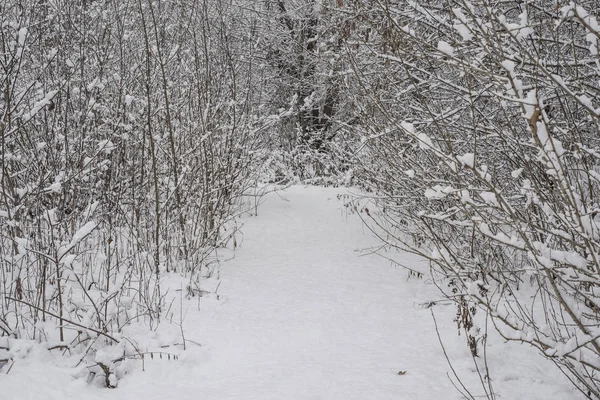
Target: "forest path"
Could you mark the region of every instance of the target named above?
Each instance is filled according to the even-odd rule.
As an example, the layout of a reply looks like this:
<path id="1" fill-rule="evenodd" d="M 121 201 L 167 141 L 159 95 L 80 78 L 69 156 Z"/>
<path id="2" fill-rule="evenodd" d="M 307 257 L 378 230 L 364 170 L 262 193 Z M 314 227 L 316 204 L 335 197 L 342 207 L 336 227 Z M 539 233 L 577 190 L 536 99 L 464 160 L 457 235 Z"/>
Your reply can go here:
<path id="1" fill-rule="evenodd" d="M 129 371 L 116 390 L 99 389 L 71 377 L 71 370 L 57 367 L 58 359 L 45 355 L 18 364 L 10 374 L 0 378 L 0 392 L 19 394 L 13 399 L 160 400 L 363 400 L 417 400 L 462 399 L 448 378 L 449 369 L 434 328 L 430 311 L 419 304 L 440 298 L 437 290 L 427 279 L 409 279 L 405 270 L 366 250 L 378 243 L 356 214 L 351 214 L 337 196 L 348 190 L 293 186 L 282 192 L 269 194 L 255 217 L 247 217 L 235 253 L 223 254 L 218 295 L 184 300 L 177 291 L 170 306 L 174 314 L 172 325 L 164 320 L 158 332 L 148 333 L 145 327 L 137 328 L 138 345 L 145 351 L 161 350 L 161 345 L 181 342 L 178 320 L 179 306 L 183 306 L 183 329 L 189 342 L 187 352 L 172 346 L 163 351 L 180 353 L 178 361 L 146 357 L 144 372 L 138 360 L 128 360 L 124 367 Z M 489 356 L 495 388 L 503 399 L 579 399 L 551 364 L 534 357 L 535 352 L 518 345 L 504 344 L 497 336 L 490 341 Z M 456 335 L 453 306 L 434 307 L 444 343 L 458 373 L 476 397 L 483 392 L 463 337 Z M 398 255 L 406 266 L 420 267 L 423 261 L 411 255 Z M 175 288 L 181 287 L 175 275 L 164 281 Z"/>
<path id="2" fill-rule="evenodd" d="M 407 273 L 379 256 L 369 255 L 363 250 L 378 244 L 357 215 L 349 214 L 337 196 L 344 189 L 335 189 L 291 187 L 279 195 L 272 194 L 258 212 L 243 228 L 245 238 L 234 259 L 223 266 L 220 293 L 225 300 L 223 306 L 214 310 L 209 325 L 200 323 L 199 337 L 213 347 L 212 361 L 199 375 L 211 375 L 205 388 L 209 399 L 428 399 L 447 398 L 451 386 L 445 375 L 446 365 L 434 331 L 429 310 L 418 309 L 417 303 L 425 298 L 418 293 L 425 285 L 421 282 L 407 282 Z M 409 371 L 400 377 L 398 370 Z"/>
<path id="3" fill-rule="evenodd" d="M 459 398 L 446 376 L 447 365 L 437 339 L 429 310 L 420 309 L 417 304 L 435 292 L 421 280 L 406 281 L 408 272 L 365 250 L 378 242 L 363 225 L 358 215 L 350 213 L 336 195 L 348 190 L 293 186 L 282 192 L 269 194 L 258 210 L 258 216 L 246 219 L 235 257 L 221 266 L 220 304 L 201 303 L 199 314 L 189 312 L 184 325 L 187 336 L 203 344 L 195 359 L 193 366 L 184 372 L 163 370 L 167 375 L 159 381 L 178 382 L 178 399 L 309 399 L 313 400 L 352 399 L 436 399 Z M 144 391 L 144 380 L 138 380 L 138 374 L 122 384 L 124 390 Z M 400 370 L 407 371 L 405 375 L 397 375 Z"/>

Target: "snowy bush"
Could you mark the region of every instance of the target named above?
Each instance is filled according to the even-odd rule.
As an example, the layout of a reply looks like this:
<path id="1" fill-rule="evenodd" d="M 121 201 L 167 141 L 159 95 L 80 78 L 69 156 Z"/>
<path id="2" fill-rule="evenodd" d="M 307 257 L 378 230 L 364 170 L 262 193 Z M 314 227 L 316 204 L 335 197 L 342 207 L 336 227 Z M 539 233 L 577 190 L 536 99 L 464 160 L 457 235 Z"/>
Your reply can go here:
<path id="1" fill-rule="evenodd" d="M 356 100 L 363 112 L 362 182 L 373 190 L 383 212 L 371 221 L 387 230 L 389 244 L 427 256 L 443 292 L 460 306 L 459 315 L 473 314 L 473 305 L 490 315 L 497 329 L 507 339 L 535 346 L 543 357 L 550 358 L 585 395 L 600 398 L 600 292 L 599 169 L 600 75 L 598 7 L 595 2 L 512 1 L 486 2 L 385 2 L 385 7 L 364 3 L 358 14 L 357 38 L 362 56 L 356 62 L 357 77 L 365 82 Z M 467 329 L 470 347 L 476 355 L 477 326 Z"/>
<path id="2" fill-rule="evenodd" d="M 1 88 L 0 107 L 0 198 L 0 336 L 60 343 L 61 349 L 90 356 L 107 344 L 118 344 L 135 356 L 135 345 L 123 336 L 123 328 L 134 321 L 156 328 L 167 307 L 161 283 L 163 272 L 178 272 L 189 279 L 188 294 L 196 294 L 195 283 L 204 272 L 208 255 L 233 233 L 241 195 L 255 178 L 252 150 L 258 146 L 258 135 L 269 122 L 259 116 L 249 91 L 254 69 L 242 61 L 252 55 L 251 16 L 215 1 L 201 10 L 185 1 L 139 2 L 35 2 L 8 0 L 0 3 Z M 114 376 L 107 374 L 107 382 L 114 387 Z"/>

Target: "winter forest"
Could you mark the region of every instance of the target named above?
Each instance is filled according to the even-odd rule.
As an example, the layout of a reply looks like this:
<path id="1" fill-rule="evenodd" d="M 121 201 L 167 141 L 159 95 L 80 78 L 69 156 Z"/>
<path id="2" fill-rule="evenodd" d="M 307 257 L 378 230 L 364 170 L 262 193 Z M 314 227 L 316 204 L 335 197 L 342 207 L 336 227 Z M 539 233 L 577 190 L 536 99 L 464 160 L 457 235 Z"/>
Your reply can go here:
<path id="1" fill-rule="evenodd" d="M 0 398 L 5 399 L 366 399 L 600 399 L 600 2 L 585 0 L 1 0 L 0 11 Z"/>

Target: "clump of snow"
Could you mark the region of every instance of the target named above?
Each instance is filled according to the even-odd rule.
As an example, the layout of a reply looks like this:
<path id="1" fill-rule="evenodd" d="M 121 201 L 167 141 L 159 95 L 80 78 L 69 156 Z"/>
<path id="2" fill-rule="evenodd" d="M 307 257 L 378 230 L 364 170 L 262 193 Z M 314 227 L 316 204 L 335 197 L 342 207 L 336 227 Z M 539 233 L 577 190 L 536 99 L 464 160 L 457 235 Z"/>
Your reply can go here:
<path id="1" fill-rule="evenodd" d="M 461 36 L 464 41 L 469 41 L 473 39 L 473 35 L 468 27 L 468 23 L 466 17 L 459 8 L 453 8 L 452 10 L 454 14 L 458 19 L 453 22 L 453 27 Z"/>
<path id="2" fill-rule="evenodd" d="M 73 236 L 71 242 L 72 245 L 76 244 L 91 233 L 96 227 L 97 226 L 96 222 L 92 221 L 90 221 L 85 224 L 79 228 Z"/>
<path id="3" fill-rule="evenodd" d="M 502 23 L 507 31 L 509 32 L 519 40 L 524 39 L 531 35 L 535 31 L 528 25 L 528 16 L 526 10 L 518 16 L 520 22 L 508 22 L 506 16 L 502 15 L 498 17 L 500 23 Z"/>
<path id="4" fill-rule="evenodd" d="M 537 91 L 534 89 L 527 92 L 526 97 L 523 104 L 525 109 L 525 113 L 524 118 L 529 119 L 534 115 L 535 109 L 538 105 L 537 95 Z"/>
<path id="5" fill-rule="evenodd" d="M 53 183 L 49 186 L 44 189 L 44 191 L 49 192 L 61 193 L 62 189 L 62 183 L 64 179 L 64 171 L 61 171 L 60 173 L 56 175 Z"/>
<path id="6" fill-rule="evenodd" d="M 93 231 L 97 226 L 96 222 L 92 221 L 89 221 L 82 226 L 76 231 L 71 240 L 67 245 L 63 245 L 59 250 L 57 255 L 58 259 L 62 259 L 67 252 L 72 249 L 77 245 Z"/>
<path id="7" fill-rule="evenodd" d="M 483 179 L 490 183 L 492 183 L 492 176 L 487 165 L 483 164 L 484 165 L 481 165 L 479 170 L 477 171 Z"/>
<path id="8" fill-rule="evenodd" d="M 528 22 L 528 14 L 526 10 L 519 15 L 520 23 L 520 28 L 516 38 L 521 39 L 526 38 L 531 35 L 534 31 L 529 25 Z"/>
<path id="9" fill-rule="evenodd" d="M 18 42 L 20 46 L 23 46 L 25 43 L 28 31 L 27 27 L 23 27 L 19 29 L 18 36 Z"/>
<path id="10" fill-rule="evenodd" d="M 104 89 L 105 85 L 103 81 L 99 78 L 95 78 L 87 85 L 86 89 L 89 91 L 91 91 L 95 88 L 97 88 L 101 90 Z"/>
<path id="11" fill-rule="evenodd" d="M 515 68 L 516 64 L 514 61 L 508 60 L 504 60 L 501 64 L 504 69 L 506 69 L 510 76 L 513 77 L 515 76 Z"/>
<path id="12" fill-rule="evenodd" d="M 466 153 L 465 155 L 459 156 L 456 157 L 459 162 L 463 165 L 468 167 L 473 168 L 475 164 L 475 157 L 473 153 Z"/>
<path id="13" fill-rule="evenodd" d="M 434 187 L 426 189 L 424 194 L 427 199 L 441 199 L 445 198 L 448 194 L 455 192 L 456 190 L 450 186 L 443 187 L 440 185 L 435 185 Z"/>
<path id="14" fill-rule="evenodd" d="M 448 42 L 444 41 L 439 41 L 437 47 L 438 50 L 447 55 L 452 56 L 454 55 L 454 49 Z"/>
<path id="15" fill-rule="evenodd" d="M 99 142 L 97 147 L 98 151 L 100 151 L 106 154 L 110 154 L 112 151 L 116 149 L 116 145 L 111 141 L 107 139 L 108 140 L 103 140 Z"/>
<path id="16" fill-rule="evenodd" d="M 515 170 L 514 169 L 511 173 L 511 176 L 516 179 L 517 178 L 521 175 L 524 169 L 525 168 L 520 168 Z"/>
<path id="17" fill-rule="evenodd" d="M 43 99 L 35 103 L 33 107 L 28 112 L 23 114 L 22 119 L 24 123 L 30 121 L 35 115 L 41 111 L 41 109 L 50 104 L 58 92 L 58 90 L 54 90 L 47 93 L 46 94 Z"/>
<path id="18" fill-rule="evenodd" d="M 415 29 L 410 28 L 410 26 L 408 25 L 405 26 L 401 28 L 405 33 L 407 33 L 412 36 L 415 36 L 416 34 L 414 30 Z"/>
<path id="19" fill-rule="evenodd" d="M 433 149 L 435 148 L 432 141 L 427 134 L 423 133 L 419 133 L 417 136 L 419 148 L 427 150 L 429 149 Z"/>
<path id="20" fill-rule="evenodd" d="M 415 129 L 413 124 L 409 122 L 403 121 L 400 124 L 403 129 L 407 132 L 411 134 L 415 134 Z"/>
<path id="21" fill-rule="evenodd" d="M 591 55 L 596 56 L 598 55 L 598 39 L 600 36 L 600 25 L 597 20 L 595 16 L 589 13 L 586 9 L 579 5 L 578 4 L 575 8 L 578 17 L 583 21 L 588 32 L 586 35 L 586 39 L 589 43 L 589 50 Z M 564 10 L 560 10 L 564 14 L 568 13 L 573 8 L 573 4 L 569 7 L 563 7 Z"/>
<path id="22" fill-rule="evenodd" d="M 491 192 L 484 191 L 479 193 L 480 197 L 482 198 L 484 202 L 488 204 L 496 207 L 500 207 L 500 205 L 496 197 L 495 193 Z"/>

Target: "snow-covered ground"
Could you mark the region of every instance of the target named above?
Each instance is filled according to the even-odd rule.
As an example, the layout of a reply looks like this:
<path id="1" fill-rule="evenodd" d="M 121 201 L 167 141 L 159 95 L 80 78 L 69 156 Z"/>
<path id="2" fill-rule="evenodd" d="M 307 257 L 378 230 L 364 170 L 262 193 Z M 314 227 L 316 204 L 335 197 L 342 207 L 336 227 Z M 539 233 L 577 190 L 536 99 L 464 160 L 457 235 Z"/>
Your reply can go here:
<path id="1" fill-rule="evenodd" d="M 183 328 L 189 343 L 185 352 L 178 346 L 161 348 L 165 353 L 180 354 L 178 360 L 146 356 L 143 372 L 140 360 L 128 360 L 123 367 L 129 371 L 114 390 L 102 389 L 86 383 L 84 371 L 73 368 L 77 360 L 32 346 L 27 357 L 18 358 L 7 375 L 7 365 L 0 373 L 0 396 L 1 400 L 24 399 L 126 399 L 130 400 L 189 399 L 217 400 L 238 399 L 309 399 L 313 400 L 354 399 L 461 399 L 448 377 L 450 370 L 438 341 L 430 311 L 421 305 L 439 298 L 435 287 L 424 279 L 409 279 L 406 270 L 391 265 L 388 261 L 364 250 L 378 244 L 355 214 L 349 213 L 337 196 L 346 190 L 294 186 L 283 192 L 270 194 L 255 217 L 247 217 L 237 249 L 224 251 L 218 295 L 184 300 L 175 291 L 173 324 L 165 322 L 158 331 L 144 335 L 138 344 L 143 351 L 158 351 L 162 345 L 181 343 L 178 307 L 183 304 Z M 537 357 L 534 350 L 513 344 L 505 344 L 493 334 L 488 354 L 494 388 L 500 399 L 578 399 L 583 397 L 571 389 L 562 375 L 552 364 Z M 451 306 L 434 306 L 445 346 L 457 372 L 473 395 L 480 396 L 483 392 L 463 337 L 457 335 Z M 414 266 L 424 262 L 410 255 L 400 257 L 405 265 Z"/>

